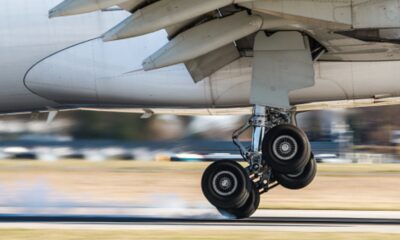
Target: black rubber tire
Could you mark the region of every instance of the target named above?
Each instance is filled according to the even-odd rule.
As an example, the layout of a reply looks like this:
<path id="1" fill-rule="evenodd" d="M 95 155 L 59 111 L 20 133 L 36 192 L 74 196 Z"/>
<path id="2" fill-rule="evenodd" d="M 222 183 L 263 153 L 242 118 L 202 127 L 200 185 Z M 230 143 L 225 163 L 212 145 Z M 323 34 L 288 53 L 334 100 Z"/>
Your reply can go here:
<path id="1" fill-rule="evenodd" d="M 251 181 L 246 171 L 241 165 L 236 162 L 228 160 L 221 160 L 213 163 L 206 169 L 202 177 L 201 187 L 204 195 L 210 203 L 216 207 L 217 209 L 222 208 L 240 208 L 245 204 L 249 197 L 251 189 Z M 236 190 L 232 193 L 226 196 L 217 193 L 214 189 L 213 184 L 213 180 L 216 175 L 223 171 L 227 171 L 235 175 L 237 181 L 237 185 Z"/>
<path id="2" fill-rule="evenodd" d="M 233 219 L 243 219 L 251 217 L 256 211 L 258 209 L 260 202 L 260 194 L 254 183 L 252 183 L 252 190 L 248 199 L 245 204 L 241 207 L 240 208 L 224 209 L 218 209 L 219 212 L 223 215 Z"/>
<path id="3" fill-rule="evenodd" d="M 304 188 L 308 186 L 314 179 L 316 175 L 317 169 L 317 163 L 315 159 L 316 158 L 311 158 L 306 166 L 303 171 L 299 175 L 293 176 L 289 174 L 284 174 L 280 173 L 274 174 L 275 178 L 277 179 L 278 183 L 284 187 L 289 189 L 296 190 Z"/>
<path id="4" fill-rule="evenodd" d="M 285 124 L 283 125 L 279 125 L 273 128 L 266 133 L 264 139 L 262 148 L 263 154 L 263 161 L 272 168 L 275 172 L 284 173 L 298 173 L 302 171 L 307 164 L 311 156 L 311 149 L 309 141 L 306 134 L 300 129 L 292 125 Z M 275 153 L 274 155 L 273 146 L 274 142 L 280 137 L 285 135 L 289 136 L 294 139 L 297 144 L 298 149 L 296 154 L 292 157 L 290 159 L 284 160 L 280 158 Z"/>

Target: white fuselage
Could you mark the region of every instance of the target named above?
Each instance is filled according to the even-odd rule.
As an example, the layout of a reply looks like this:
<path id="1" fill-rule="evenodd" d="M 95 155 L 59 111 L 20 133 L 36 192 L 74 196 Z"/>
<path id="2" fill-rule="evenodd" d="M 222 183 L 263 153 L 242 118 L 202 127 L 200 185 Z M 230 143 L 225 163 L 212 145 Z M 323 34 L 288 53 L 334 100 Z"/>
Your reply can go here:
<path id="1" fill-rule="evenodd" d="M 192 109 L 236 108 L 250 106 L 249 100 L 252 68 L 252 58 L 242 58 L 228 65 L 209 77 L 197 83 L 193 81 L 185 66 L 181 64 L 146 72 L 142 70 L 142 61 L 168 41 L 165 30 L 129 39 L 111 42 L 104 42 L 98 37 L 130 14 L 123 11 L 111 11 L 99 12 L 49 20 L 48 12 L 59 0 L 36 1 L 28 0 L 3 0 L 0 10 L 0 113 L 12 113 L 75 108 L 134 109 Z M 314 64 L 316 78 L 314 87 L 294 91 L 289 95 L 292 104 L 361 99 L 400 97 L 400 62 L 386 62 L 318 62 Z"/>

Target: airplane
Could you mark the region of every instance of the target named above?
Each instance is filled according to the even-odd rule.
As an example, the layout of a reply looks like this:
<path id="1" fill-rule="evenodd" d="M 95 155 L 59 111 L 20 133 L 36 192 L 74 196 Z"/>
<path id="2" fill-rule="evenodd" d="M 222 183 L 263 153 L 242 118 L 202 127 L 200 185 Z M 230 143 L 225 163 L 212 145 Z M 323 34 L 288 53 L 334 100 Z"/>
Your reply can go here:
<path id="1" fill-rule="evenodd" d="M 202 177 L 202 190 L 207 200 L 221 212 L 236 218 L 248 218 L 259 208 L 260 196 L 278 185 L 291 189 L 300 189 L 309 185 L 316 175 L 316 164 L 308 138 L 296 124 L 296 113 L 321 109 L 391 105 L 400 103 L 400 10 L 398 1 L 344 0 L 311 1 L 307 0 L 157 0 L 3 0 L 0 12 L 0 115 L 48 112 L 50 121 L 57 112 L 77 110 L 141 113 L 146 117 L 158 114 L 195 115 L 251 115 L 250 119 L 239 129 L 233 133 L 233 139 L 245 161 L 245 166 L 228 160 L 215 161 L 205 171 Z M 240 140 L 241 133 L 249 129 L 253 132 L 250 146 L 245 146 Z"/>

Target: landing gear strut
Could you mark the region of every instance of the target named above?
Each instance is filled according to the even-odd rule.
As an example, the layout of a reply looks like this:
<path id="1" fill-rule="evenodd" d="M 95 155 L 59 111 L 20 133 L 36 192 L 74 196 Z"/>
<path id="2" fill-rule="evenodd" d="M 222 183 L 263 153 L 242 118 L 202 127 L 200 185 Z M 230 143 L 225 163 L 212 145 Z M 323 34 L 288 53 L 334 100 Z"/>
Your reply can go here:
<path id="1" fill-rule="evenodd" d="M 295 116 L 293 112 L 256 105 L 254 108 L 252 116 L 246 124 L 234 132 L 233 137 L 233 141 L 238 147 L 243 158 L 249 165 L 245 168 L 235 162 L 223 160 L 215 162 L 208 167 L 203 175 L 202 182 L 202 189 L 205 196 L 209 201 L 213 205 L 222 213 L 233 218 L 246 218 L 251 216 L 257 209 L 260 201 L 260 195 L 267 192 L 279 184 L 289 189 L 300 189 L 305 187 L 311 183 L 315 176 L 316 172 L 316 163 L 311 152 L 310 144 L 307 137 L 303 131 L 296 126 Z M 249 147 L 244 146 L 239 140 L 240 135 L 252 127 L 252 141 Z"/>

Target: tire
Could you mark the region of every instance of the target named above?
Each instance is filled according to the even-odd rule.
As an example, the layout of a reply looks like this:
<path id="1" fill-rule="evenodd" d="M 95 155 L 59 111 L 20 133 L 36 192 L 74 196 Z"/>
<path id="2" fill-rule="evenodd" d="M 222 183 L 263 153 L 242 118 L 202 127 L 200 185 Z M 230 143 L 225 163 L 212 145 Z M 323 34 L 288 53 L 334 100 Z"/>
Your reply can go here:
<path id="1" fill-rule="evenodd" d="M 316 175 L 317 169 L 317 163 L 315 159 L 311 158 L 306 166 L 303 171 L 299 174 L 295 175 L 278 173 L 273 175 L 276 177 L 276 178 L 279 184 L 286 188 L 290 189 L 295 190 L 301 189 L 307 187 L 314 179 Z"/>
<path id="2" fill-rule="evenodd" d="M 202 178 L 202 190 L 204 195 L 210 203 L 216 207 L 217 209 L 222 208 L 226 209 L 231 208 L 240 208 L 245 204 L 249 197 L 251 189 L 251 181 L 245 169 L 239 164 L 235 162 L 227 160 L 220 161 L 217 161 L 211 164 L 205 171 Z"/>
<path id="3" fill-rule="evenodd" d="M 298 173 L 302 171 L 307 164 L 311 156 L 311 149 L 309 141 L 305 133 L 300 129 L 292 125 L 284 124 L 286 125 L 279 125 L 273 128 L 265 134 L 262 148 L 263 154 L 263 161 L 272 168 L 275 172 L 284 173 Z"/>
<path id="4" fill-rule="evenodd" d="M 248 199 L 245 204 L 241 207 L 240 208 L 226 209 L 218 209 L 218 210 L 221 214 L 230 218 L 237 219 L 243 219 L 251 217 L 255 212 L 258 208 L 260 203 L 260 194 L 254 183 L 252 183 L 252 190 Z"/>

